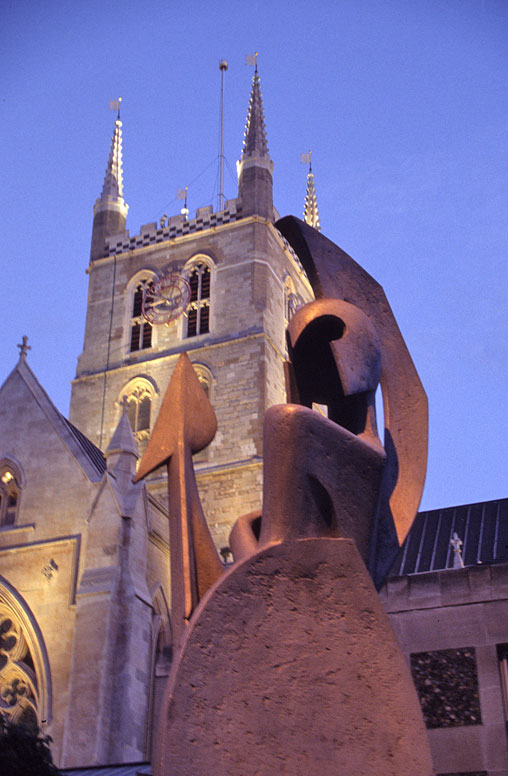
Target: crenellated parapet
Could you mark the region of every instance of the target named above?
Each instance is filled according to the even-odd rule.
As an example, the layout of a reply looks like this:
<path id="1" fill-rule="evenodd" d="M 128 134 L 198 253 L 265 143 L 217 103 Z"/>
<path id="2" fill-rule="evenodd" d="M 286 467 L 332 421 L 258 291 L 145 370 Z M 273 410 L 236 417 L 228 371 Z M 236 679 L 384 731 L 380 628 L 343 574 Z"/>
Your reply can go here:
<path id="1" fill-rule="evenodd" d="M 239 199 L 232 199 L 225 202 L 224 210 L 213 212 L 213 206 L 207 206 L 197 209 L 195 219 L 186 219 L 184 215 L 177 215 L 169 217 L 163 217 L 159 223 L 154 222 L 141 226 L 139 234 L 131 237 L 128 229 L 106 239 L 102 257 L 117 255 L 140 248 L 176 239 L 186 235 L 196 233 L 240 220 L 242 216 L 242 207 Z"/>

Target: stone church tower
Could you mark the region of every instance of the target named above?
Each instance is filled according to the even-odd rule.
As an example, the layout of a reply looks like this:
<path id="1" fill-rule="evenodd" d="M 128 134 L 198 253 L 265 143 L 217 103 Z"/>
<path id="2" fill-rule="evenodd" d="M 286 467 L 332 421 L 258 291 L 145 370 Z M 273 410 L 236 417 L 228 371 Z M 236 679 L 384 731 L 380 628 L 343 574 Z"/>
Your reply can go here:
<path id="1" fill-rule="evenodd" d="M 253 77 L 243 148 L 238 167 L 238 198 L 226 202 L 222 211 L 214 213 L 211 206 L 199 208 L 190 221 L 185 214 L 144 225 L 133 238 L 125 228 L 128 207 L 123 198 L 122 171 L 122 122 L 117 118 L 102 192 L 94 207 L 87 316 L 84 344 L 72 390 L 70 420 L 93 442 L 105 450 L 119 420 L 124 402 L 142 453 L 179 354 L 186 350 L 212 403 L 218 419 L 217 437 L 197 459 L 198 482 L 204 508 L 218 548 L 226 546 L 230 528 L 237 516 L 260 508 L 262 472 L 262 427 L 266 407 L 284 401 L 283 362 L 285 355 L 285 327 L 291 310 L 313 295 L 298 259 L 273 224 L 278 216 L 273 206 L 273 165 L 268 149 L 258 68 Z M 183 315 L 169 325 L 152 325 L 141 316 L 143 289 L 159 277 L 170 273 L 185 277 L 191 286 L 191 300 Z M 165 500 L 165 473 L 156 473 L 148 486 L 160 500 Z"/>

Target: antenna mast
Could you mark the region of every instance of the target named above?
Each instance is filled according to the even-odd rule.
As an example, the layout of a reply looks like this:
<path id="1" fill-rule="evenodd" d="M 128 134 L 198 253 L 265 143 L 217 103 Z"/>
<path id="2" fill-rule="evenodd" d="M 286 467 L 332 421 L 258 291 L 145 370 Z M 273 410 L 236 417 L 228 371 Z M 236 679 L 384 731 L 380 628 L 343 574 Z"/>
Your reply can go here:
<path id="1" fill-rule="evenodd" d="M 224 78 L 225 72 L 228 68 L 228 64 L 226 60 L 221 60 L 219 63 L 219 68 L 221 72 L 221 97 L 220 120 L 220 144 L 219 167 L 219 211 L 223 211 L 224 201 L 224 193 L 223 189 L 224 185 Z"/>

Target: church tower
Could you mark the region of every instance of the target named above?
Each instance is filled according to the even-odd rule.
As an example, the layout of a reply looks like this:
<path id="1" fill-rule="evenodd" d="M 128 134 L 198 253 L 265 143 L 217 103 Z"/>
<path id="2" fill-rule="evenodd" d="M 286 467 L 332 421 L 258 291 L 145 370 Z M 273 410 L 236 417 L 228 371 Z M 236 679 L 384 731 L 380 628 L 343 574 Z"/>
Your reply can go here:
<path id="1" fill-rule="evenodd" d="M 274 225 L 272 163 L 268 150 L 259 75 L 256 67 L 252 82 L 243 148 L 238 167 L 238 197 L 225 202 L 223 210 L 214 213 L 212 206 L 201 207 L 189 221 L 185 213 L 144 225 L 134 237 L 124 228 L 127 211 L 122 188 L 121 125 L 117 118 L 103 191 L 95 207 L 89 275 L 89 292 L 84 343 L 72 389 L 70 420 L 101 449 L 106 449 L 125 405 L 141 453 L 144 449 L 179 354 L 186 350 L 217 414 L 218 430 L 215 440 L 195 460 L 199 487 L 204 509 L 218 548 L 226 547 L 230 526 L 239 515 L 260 509 L 262 476 L 262 435 L 264 412 L 270 405 L 285 401 L 283 363 L 285 356 L 285 327 L 291 312 L 313 294 L 297 257 Z M 142 302 L 145 289 L 161 277 L 170 275 L 185 279 L 191 288 L 190 302 L 178 319 L 168 325 L 153 325 L 143 317 Z M 149 482 L 149 488 L 161 501 L 166 499 L 165 472 L 156 472 Z"/>
<path id="2" fill-rule="evenodd" d="M 122 145 L 122 136 L 120 116 L 120 109 L 115 125 L 102 192 L 95 204 L 92 234 L 91 259 L 97 258 L 101 256 L 105 240 L 110 236 L 125 230 L 128 207 L 123 198 Z"/>

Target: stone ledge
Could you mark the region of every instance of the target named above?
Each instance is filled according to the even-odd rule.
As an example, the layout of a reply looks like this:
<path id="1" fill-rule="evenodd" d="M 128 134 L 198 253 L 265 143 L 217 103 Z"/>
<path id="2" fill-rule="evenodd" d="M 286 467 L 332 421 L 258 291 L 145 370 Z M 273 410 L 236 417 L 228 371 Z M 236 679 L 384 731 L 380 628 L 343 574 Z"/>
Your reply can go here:
<path id="1" fill-rule="evenodd" d="M 461 569 L 450 569 L 409 575 L 402 577 L 389 577 L 379 593 L 387 612 L 392 612 L 478 603 L 508 598 L 508 563 L 472 566 Z"/>

